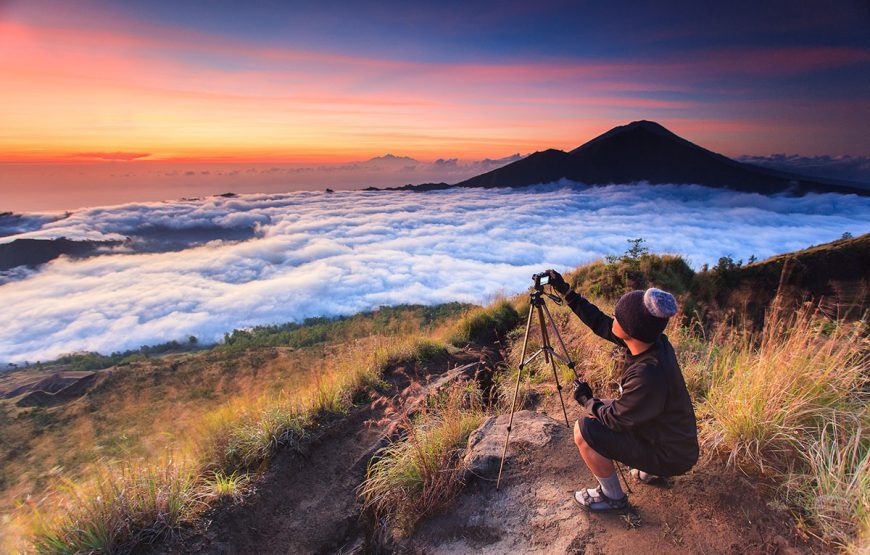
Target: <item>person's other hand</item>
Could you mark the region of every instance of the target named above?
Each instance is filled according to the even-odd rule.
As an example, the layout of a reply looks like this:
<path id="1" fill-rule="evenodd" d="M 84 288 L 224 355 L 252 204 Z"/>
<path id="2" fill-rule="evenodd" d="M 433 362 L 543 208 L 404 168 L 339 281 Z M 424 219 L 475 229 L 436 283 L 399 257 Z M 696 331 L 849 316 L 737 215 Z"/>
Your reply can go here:
<path id="1" fill-rule="evenodd" d="M 573 387 L 573 396 L 576 402 L 581 406 L 585 406 L 589 400 L 594 397 L 592 390 L 588 383 L 584 381 L 580 381 L 575 379 L 572 383 Z"/>
<path id="2" fill-rule="evenodd" d="M 561 295 L 566 294 L 570 289 L 570 287 L 565 281 L 561 274 L 552 269 L 549 269 L 544 272 L 549 276 L 549 284 Z"/>

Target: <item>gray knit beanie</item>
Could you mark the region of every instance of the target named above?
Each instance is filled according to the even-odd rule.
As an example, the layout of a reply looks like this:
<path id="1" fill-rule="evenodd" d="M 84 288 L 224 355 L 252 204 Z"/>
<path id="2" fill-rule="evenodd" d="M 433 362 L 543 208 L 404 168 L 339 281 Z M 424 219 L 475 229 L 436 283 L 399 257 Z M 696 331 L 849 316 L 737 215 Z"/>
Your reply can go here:
<path id="1" fill-rule="evenodd" d="M 620 298 L 615 307 L 615 318 L 628 335 L 646 343 L 653 343 L 664 330 L 669 320 L 677 311 L 677 304 L 673 295 L 657 288 L 650 288 L 645 291 L 637 290 L 627 293 Z"/>

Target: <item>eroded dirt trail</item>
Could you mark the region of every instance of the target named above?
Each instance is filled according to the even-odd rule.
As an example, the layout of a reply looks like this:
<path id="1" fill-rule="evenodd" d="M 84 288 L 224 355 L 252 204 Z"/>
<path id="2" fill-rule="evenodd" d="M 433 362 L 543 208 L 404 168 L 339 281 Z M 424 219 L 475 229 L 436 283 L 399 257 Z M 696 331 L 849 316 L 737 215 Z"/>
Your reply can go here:
<path id="1" fill-rule="evenodd" d="M 319 432 L 319 436 L 307 445 L 304 453 L 284 449 L 273 458 L 268 470 L 256 481 L 256 491 L 240 504 L 214 509 L 205 530 L 184 534 L 181 538 L 157 548 L 158 552 L 226 554 L 272 553 L 277 554 L 324 553 L 362 551 L 365 534 L 359 518 L 361 509 L 356 490 L 364 478 L 368 463 L 375 451 L 385 445 L 402 411 L 416 403 L 448 370 L 461 366 L 474 366 L 492 353 L 478 351 L 438 359 L 418 368 L 414 366 L 394 368 L 385 375 L 388 387 L 366 404 L 352 409 L 348 415 L 331 423 Z"/>

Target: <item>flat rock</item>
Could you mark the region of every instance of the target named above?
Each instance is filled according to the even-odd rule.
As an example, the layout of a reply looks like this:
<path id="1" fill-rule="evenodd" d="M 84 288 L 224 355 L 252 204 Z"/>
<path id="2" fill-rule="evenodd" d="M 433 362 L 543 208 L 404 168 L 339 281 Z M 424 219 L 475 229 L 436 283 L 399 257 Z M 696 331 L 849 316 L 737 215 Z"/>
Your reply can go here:
<path id="1" fill-rule="evenodd" d="M 493 416 L 488 417 L 469 437 L 464 463 L 467 472 L 473 475 L 490 478 L 494 477 L 498 471 L 505 440 L 509 418 L 508 413 L 497 417 Z M 511 456 L 515 448 L 519 446 L 528 449 L 539 449 L 562 437 L 566 432 L 565 426 L 544 413 L 524 410 L 514 414 L 507 457 Z"/>

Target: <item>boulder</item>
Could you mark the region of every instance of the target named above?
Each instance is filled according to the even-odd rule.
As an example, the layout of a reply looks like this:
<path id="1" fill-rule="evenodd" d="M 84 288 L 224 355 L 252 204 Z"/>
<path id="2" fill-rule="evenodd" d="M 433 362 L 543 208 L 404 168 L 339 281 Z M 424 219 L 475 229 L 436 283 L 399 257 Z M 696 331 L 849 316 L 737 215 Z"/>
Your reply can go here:
<path id="1" fill-rule="evenodd" d="M 495 478 L 500 462 L 508 425 L 509 414 L 497 416 L 489 416 L 469 437 L 464 463 L 467 472 L 480 477 Z M 534 411 L 523 410 L 514 413 L 510 442 L 507 453 L 509 458 L 519 445 L 526 449 L 540 449 L 561 438 L 568 432 L 564 425 L 545 414 Z"/>

